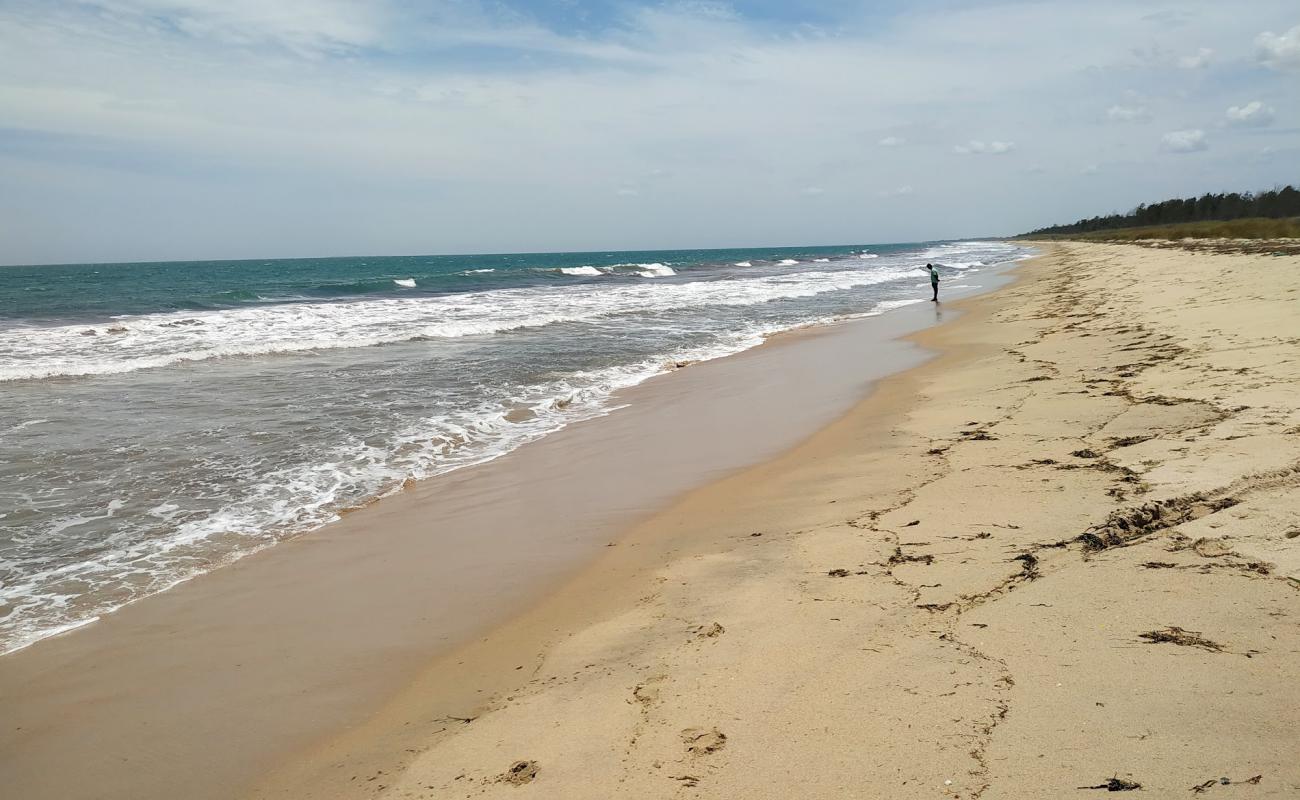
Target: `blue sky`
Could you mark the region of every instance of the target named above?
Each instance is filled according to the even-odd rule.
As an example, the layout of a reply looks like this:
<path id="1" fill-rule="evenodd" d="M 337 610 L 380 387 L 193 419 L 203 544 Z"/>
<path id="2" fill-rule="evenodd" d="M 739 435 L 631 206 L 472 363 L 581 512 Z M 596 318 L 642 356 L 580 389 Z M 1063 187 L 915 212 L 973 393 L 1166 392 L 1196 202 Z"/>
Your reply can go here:
<path id="1" fill-rule="evenodd" d="M 1205 2 L 922 0 L 918 2 L 719 2 L 312 0 L 4 0 L 0 13 L 0 263 L 883 242 L 1003 234 L 1177 195 L 1300 182 L 1300 13 L 1293 1 Z"/>

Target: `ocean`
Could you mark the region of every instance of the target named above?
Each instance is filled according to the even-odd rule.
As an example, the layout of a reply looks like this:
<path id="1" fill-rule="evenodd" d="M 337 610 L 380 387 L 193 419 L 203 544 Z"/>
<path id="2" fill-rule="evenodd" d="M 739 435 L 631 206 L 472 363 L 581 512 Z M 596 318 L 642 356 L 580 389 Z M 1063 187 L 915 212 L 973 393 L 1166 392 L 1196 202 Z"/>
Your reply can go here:
<path id="1" fill-rule="evenodd" d="M 930 299 L 923 263 L 936 262 L 947 289 L 968 285 L 984 267 L 1029 256 L 1028 248 L 1009 242 L 971 241 L 862 246 L 591 253 L 387 257 L 0 267 L 0 652 L 12 651 L 323 524 L 417 480 L 490 460 L 571 424 L 617 410 L 619 391 L 683 364 L 738 353 L 783 330 L 877 313 Z"/>

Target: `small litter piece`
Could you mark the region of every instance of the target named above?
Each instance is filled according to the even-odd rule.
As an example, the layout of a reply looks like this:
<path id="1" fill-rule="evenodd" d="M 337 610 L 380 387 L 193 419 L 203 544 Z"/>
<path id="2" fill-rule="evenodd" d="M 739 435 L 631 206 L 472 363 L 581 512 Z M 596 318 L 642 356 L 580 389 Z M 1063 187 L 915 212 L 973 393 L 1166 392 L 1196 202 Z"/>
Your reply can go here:
<path id="1" fill-rule="evenodd" d="M 1106 782 L 1098 785 L 1077 787 L 1078 789 L 1093 790 L 1102 790 L 1113 792 L 1140 790 L 1142 787 L 1140 783 L 1123 779 L 1117 777 L 1113 777 Z"/>
<path id="2" fill-rule="evenodd" d="M 1223 652 L 1223 646 L 1201 636 L 1199 632 L 1187 631 L 1175 625 L 1164 629 L 1139 634 L 1139 638 L 1151 643 L 1168 643 L 1183 646 L 1200 648 L 1212 652 Z"/>
<path id="3" fill-rule="evenodd" d="M 534 780 L 538 773 L 539 767 L 536 761 L 528 760 L 522 760 L 514 763 L 498 780 L 517 786 L 527 784 Z"/>
<path id="4" fill-rule="evenodd" d="M 1200 794 L 1205 792 L 1210 788 L 1216 785 L 1220 785 L 1247 784 L 1256 785 L 1260 783 L 1262 779 L 1262 775 L 1253 776 L 1255 777 L 1240 781 L 1233 781 L 1225 776 L 1218 779 L 1211 779 L 1191 788 L 1191 791 L 1195 794 Z"/>
<path id="5" fill-rule="evenodd" d="M 837 568 L 828 571 L 827 575 L 831 577 L 846 577 L 850 575 L 849 570 L 841 568 Z"/>

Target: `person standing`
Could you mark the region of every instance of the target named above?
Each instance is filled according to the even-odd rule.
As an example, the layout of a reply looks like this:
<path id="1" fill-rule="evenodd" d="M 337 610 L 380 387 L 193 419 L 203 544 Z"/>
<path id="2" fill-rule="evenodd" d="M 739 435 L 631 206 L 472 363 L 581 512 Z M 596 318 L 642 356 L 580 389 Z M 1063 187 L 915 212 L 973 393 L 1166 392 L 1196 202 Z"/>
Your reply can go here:
<path id="1" fill-rule="evenodd" d="M 939 274 L 933 264 L 927 262 L 926 267 L 928 271 L 933 292 L 932 302 L 938 302 L 939 281 L 940 283 Z"/>

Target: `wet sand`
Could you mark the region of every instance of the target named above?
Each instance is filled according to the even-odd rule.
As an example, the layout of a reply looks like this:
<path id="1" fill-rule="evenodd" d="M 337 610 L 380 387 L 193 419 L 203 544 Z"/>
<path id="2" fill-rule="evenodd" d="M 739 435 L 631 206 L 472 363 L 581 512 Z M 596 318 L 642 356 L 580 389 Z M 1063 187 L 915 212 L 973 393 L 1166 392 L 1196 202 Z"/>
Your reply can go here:
<path id="1" fill-rule="evenodd" d="M 367 722 L 306 752 L 255 789 L 257 798 L 845 798 L 1040 798 L 1140 789 L 1140 796 L 1296 797 L 1300 790 L 1300 704 L 1300 311 L 1300 259 L 1069 243 L 1024 266 L 1019 283 L 968 304 L 963 318 L 912 337 L 942 355 L 886 381 L 847 414 L 781 455 L 695 490 L 631 528 L 594 563 L 520 615 L 436 660 Z"/>
<path id="2" fill-rule="evenodd" d="M 0 732 L 0 771 L 7 791 L 24 798 L 230 798 L 292 756 L 315 752 L 366 719 L 440 655 L 523 612 L 605 550 L 633 522 L 646 518 L 682 493 L 786 450 L 851 407 L 876 379 L 921 362 L 922 350 L 896 337 L 938 322 L 943 312 L 927 303 L 869 319 L 792 334 L 738 356 L 676 370 L 621 395 L 628 406 L 604 418 L 581 423 L 490 463 L 439 477 L 346 516 L 344 520 L 122 609 L 92 625 L 0 658 L 0 688 L 6 725 Z M 974 281 L 987 286 L 1006 280 L 984 271 Z"/>

